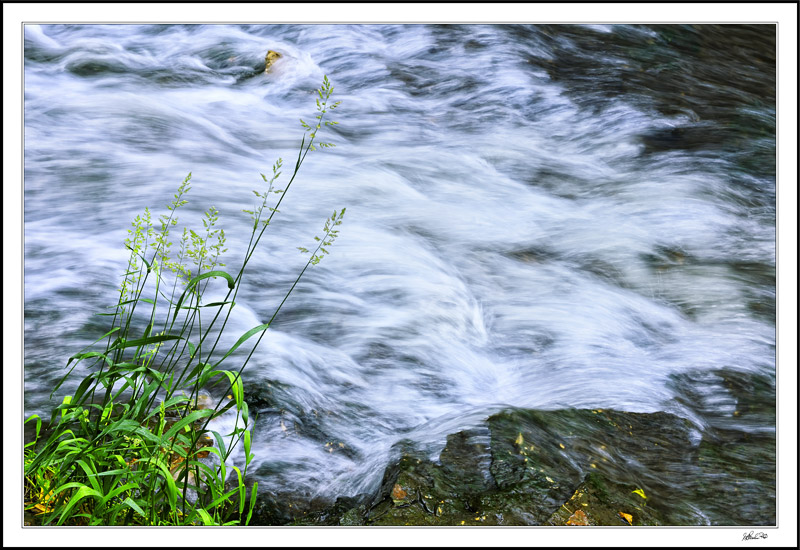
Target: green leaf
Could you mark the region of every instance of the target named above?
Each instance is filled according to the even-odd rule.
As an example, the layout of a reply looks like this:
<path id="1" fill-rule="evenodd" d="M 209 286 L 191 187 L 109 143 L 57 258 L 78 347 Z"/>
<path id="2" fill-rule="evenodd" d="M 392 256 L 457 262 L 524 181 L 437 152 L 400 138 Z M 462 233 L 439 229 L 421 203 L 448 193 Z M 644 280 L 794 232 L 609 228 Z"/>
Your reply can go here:
<path id="1" fill-rule="evenodd" d="M 235 466 L 233 466 L 234 470 L 236 471 L 238 483 L 239 497 L 239 515 L 241 516 L 244 511 L 245 500 L 246 488 L 242 476 L 241 471 Z"/>
<path id="2" fill-rule="evenodd" d="M 30 446 L 35 445 L 39 438 L 42 424 L 41 418 L 38 415 L 34 414 L 24 421 L 24 425 L 33 420 L 36 420 L 35 435 L 34 440 L 29 443 L 25 445 L 26 448 Z"/>
<path id="3" fill-rule="evenodd" d="M 176 340 L 183 339 L 183 337 L 175 335 L 159 335 L 157 336 L 152 336 L 130 340 L 126 340 L 122 339 L 116 344 L 109 349 L 109 351 L 131 347 L 137 347 L 170 340 Z M 106 359 L 110 365 L 110 360 Z"/>
<path id="4" fill-rule="evenodd" d="M 74 355 L 75 356 L 70 357 L 70 361 L 76 359 L 79 361 L 89 358 L 94 357 L 100 357 L 104 359 L 109 366 L 113 363 L 105 354 L 98 352 L 85 352 L 87 353 L 82 353 Z"/>
<path id="5" fill-rule="evenodd" d="M 110 425 L 100 433 L 104 435 L 116 432 L 134 432 L 141 427 L 139 423 L 134 420 L 128 419 L 123 419 L 115 422 Z"/>
<path id="6" fill-rule="evenodd" d="M 162 459 L 154 457 L 141 459 L 139 462 L 150 463 L 160 469 L 166 482 L 167 495 L 169 504 L 173 512 L 176 510 L 177 502 L 177 494 L 178 492 L 172 475 L 168 468 L 165 464 Z"/>
<path id="7" fill-rule="evenodd" d="M 231 389 L 237 408 L 241 410 L 243 406 L 243 385 L 241 376 L 229 371 L 223 370 L 221 371 L 215 371 L 215 373 L 220 373 L 227 376 L 231 385 Z"/>
<path id="8" fill-rule="evenodd" d="M 128 483 L 113 490 L 104 497 L 101 503 L 101 506 L 105 505 L 108 501 L 120 494 L 128 490 L 136 489 L 139 485 L 136 483 Z M 131 499 L 129 497 L 126 501 Z M 142 515 L 144 515 L 142 511 Z"/>
<path id="9" fill-rule="evenodd" d="M 207 417 L 213 415 L 216 411 L 213 409 L 203 409 L 194 411 L 174 424 L 164 435 L 165 439 L 169 440 L 185 426 L 186 426 L 201 418 Z"/>
<path id="10" fill-rule="evenodd" d="M 219 361 L 212 366 L 217 367 L 240 346 L 248 339 L 253 336 L 253 335 L 266 330 L 269 328 L 269 323 L 259 325 L 249 330 L 240 337 L 237 341 Z"/>
<path id="11" fill-rule="evenodd" d="M 99 492 L 101 489 L 99 483 L 97 479 L 97 475 L 93 468 L 91 468 L 83 459 L 78 459 L 76 462 L 85 472 L 89 481 L 94 489 Z"/>
<path id="12" fill-rule="evenodd" d="M 195 511 L 199 514 L 203 521 L 205 526 L 212 526 L 216 525 L 216 524 L 206 510 L 202 509 L 203 508 L 199 508 Z"/>
<path id="13" fill-rule="evenodd" d="M 92 383 L 93 379 L 93 374 L 85 378 L 80 384 L 75 393 L 73 398 L 73 402 L 77 404 L 81 404 L 82 400 L 81 399 L 86 391 Z"/>
<path id="14" fill-rule="evenodd" d="M 210 430 L 210 432 L 214 437 L 217 444 L 217 449 L 220 450 L 216 453 L 221 457 L 221 467 L 223 471 L 222 479 L 226 479 L 228 477 L 225 475 L 225 460 L 227 456 L 223 457 L 220 455 L 224 454 L 226 447 L 224 441 L 222 437 L 218 432 L 214 430 Z"/>
<path id="15" fill-rule="evenodd" d="M 234 304 L 235 306 L 235 302 L 231 301 L 224 301 L 220 302 L 214 302 L 203 305 L 199 307 L 214 307 L 229 304 Z"/>
<path id="16" fill-rule="evenodd" d="M 146 517 L 145 513 L 139 505 L 129 497 L 123 501 L 123 503 L 131 508 L 141 515 L 141 516 Z"/>
<path id="17" fill-rule="evenodd" d="M 227 273 L 220 270 L 214 270 L 197 276 L 188 283 L 186 288 L 179 298 L 175 310 L 173 317 L 173 321 L 174 321 L 183 302 L 187 294 L 191 288 L 197 285 L 200 281 L 210 277 L 224 277 L 228 282 L 228 289 L 235 289 L 235 280 Z"/>
<path id="18" fill-rule="evenodd" d="M 212 509 L 214 508 L 223 502 L 229 500 L 231 496 L 237 493 L 239 489 L 237 487 L 222 495 L 210 503 L 206 508 Z"/>
<path id="19" fill-rule="evenodd" d="M 164 441 L 162 438 L 154 434 L 148 429 L 140 425 L 133 433 L 137 435 L 153 444 L 161 445 Z"/>
<path id="20" fill-rule="evenodd" d="M 248 525 L 251 519 L 254 508 L 256 501 L 257 496 L 258 482 L 254 482 L 253 486 L 251 490 L 249 507 L 247 517 L 246 515 L 245 525 Z"/>
<path id="21" fill-rule="evenodd" d="M 92 496 L 103 500 L 103 494 L 96 490 L 81 484 L 75 484 L 80 487 L 76 493 L 72 496 L 64 509 L 58 521 L 57 525 L 62 525 L 66 517 L 70 510 L 79 504 L 81 500 L 88 496 Z"/>
<path id="22" fill-rule="evenodd" d="M 189 397 L 185 395 L 177 395 L 170 398 L 164 402 L 164 408 L 168 409 L 180 403 L 186 403 L 190 401 Z M 159 408 L 154 408 L 144 419 L 147 420 L 160 412 Z"/>
<path id="23" fill-rule="evenodd" d="M 300 169 L 299 168 L 302 160 L 303 146 L 304 148 L 305 138 L 305 134 L 302 138 L 301 142 L 300 151 L 298 155 L 298 158 L 296 163 L 295 172 Z"/>
<path id="24" fill-rule="evenodd" d="M 250 450 L 251 448 L 251 439 L 250 430 L 244 430 L 244 440 L 243 442 L 246 460 L 246 464 L 249 464 L 251 460 Z"/>
<path id="25" fill-rule="evenodd" d="M 104 471 L 97 474 L 98 477 L 102 477 L 114 475 L 119 475 L 130 474 L 131 472 L 130 468 L 126 467 L 127 468 L 120 468 L 112 470 Z"/>

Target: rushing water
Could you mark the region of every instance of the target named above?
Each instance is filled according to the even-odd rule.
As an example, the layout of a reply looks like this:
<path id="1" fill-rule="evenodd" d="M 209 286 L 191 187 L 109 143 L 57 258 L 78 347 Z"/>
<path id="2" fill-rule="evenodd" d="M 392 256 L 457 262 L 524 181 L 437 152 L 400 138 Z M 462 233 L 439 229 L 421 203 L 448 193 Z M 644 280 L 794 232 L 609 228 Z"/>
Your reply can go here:
<path id="1" fill-rule="evenodd" d="M 310 154 L 250 268 L 237 304 L 231 339 L 268 319 L 306 260 L 295 247 L 309 246 L 332 210 L 347 206 L 347 217 L 330 255 L 303 278 L 246 369 L 246 386 L 272 400 L 254 431 L 255 470 L 262 487 L 277 492 L 288 489 L 329 497 L 374 489 L 398 439 L 409 439 L 437 454 L 447 434 L 470 427 L 507 406 L 547 409 L 601 407 L 636 412 L 665 411 L 691 419 L 701 432 L 712 427 L 758 436 L 759 446 L 775 447 L 775 38 L 773 26 L 530 26 L 328 25 L 46 26 L 25 27 L 25 413 L 42 412 L 67 357 L 105 332 L 98 313 L 113 302 L 127 255 L 122 245 L 130 220 L 147 206 L 159 213 L 188 171 L 194 184 L 183 217 L 196 223 L 206 207 L 216 205 L 228 238 L 228 268 L 237 271 L 250 229 L 251 192 L 279 156 L 292 164 L 302 133 L 298 118 L 313 119 L 313 93 L 327 73 L 342 104 L 325 138 L 338 147 Z M 728 377 L 738 375 L 760 406 L 745 415 Z M 258 71 L 269 48 L 283 54 L 268 75 Z M 713 511 L 699 510 L 696 522 L 707 522 Z"/>

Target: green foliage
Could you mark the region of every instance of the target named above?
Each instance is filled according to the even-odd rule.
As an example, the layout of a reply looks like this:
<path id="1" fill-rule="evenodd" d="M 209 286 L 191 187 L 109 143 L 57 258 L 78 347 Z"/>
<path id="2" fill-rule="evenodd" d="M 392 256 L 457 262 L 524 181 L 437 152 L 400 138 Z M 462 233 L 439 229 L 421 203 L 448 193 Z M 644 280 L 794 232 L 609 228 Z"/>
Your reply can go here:
<path id="1" fill-rule="evenodd" d="M 111 317 L 111 328 L 92 345 L 69 358 L 66 373 L 53 390 L 54 395 L 80 362 L 86 364 L 88 371 L 74 392 L 53 409 L 45 438 L 42 434 L 42 420 L 34 414 L 25 423 L 35 421 L 35 438 L 25 446 L 25 509 L 37 515 L 37 523 L 48 525 L 220 525 L 248 524 L 253 514 L 258 484 L 247 490 L 248 468 L 255 456 L 251 451 L 251 419 L 244 397 L 242 372 L 274 319 L 308 267 L 319 262 L 337 236 L 345 208 L 327 219 L 316 249 L 268 321 L 246 331 L 228 351 L 218 350 L 248 263 L 309 151 L 315 150 L 316 137 L 327 112 L 339 104 L 328 105 L 333 88 L 326 76 L 318 92 L 316 126 L 302 125 L 305 130 L 291 178 L 282 190 L 275 187 L 284 161 L 274 163 L 270 180 L 262 174 L 267 190 L 253 192 L 262 202 L 247 211 L 254 223 L 241 267 L 235 276 L 221 269 L 226 234 L 217 225 L 220 213 L 212 205 L 204 214 L 202 231 L 184 227 L 176 256 L 171 256 L 171 229 L 178 224 L 178 211 L 186 204 L 192 173 L 188 174 L 155 226 L 149 208 L 133 220 L 124 244 L 130 253 L 113 312 L 100 314 Z M 228 285 L 224 300 L 204 305 L 202 297 L 209 284 L 220 279 Z M 224 414 L 235 415 L 235 429 L 222 435 L 210 423 Z M 219 384 L 229 397 L 211 407 L 203 392 Z M 234 448 L 241 443 L 245 457 L 243 467 L 229 466 Z M 237 367 L 227 367 L 236 360 L 245 345 L 250 351 Z M 277 195 L 274 207 L 268 200 Z"/>
<path id="2" fill-rule="evenodd" d="M 321 260 L 323 256 L 330 253 L 324 246 L 332 246 L 340 231 L 334 228 L 342 224 L 342 220 L 346 210 L 344 207 L 338 214 L 335 210 L 331 216 L 327 219 L 323 228 L 323 237 L 315 236 L 314 239 L 319 243 L 311 256 L 310 261 L 312 265 L 318 264 Z M 309 253 L 308 249 L 304 247 L 297 247 L 302 253 Z"/>

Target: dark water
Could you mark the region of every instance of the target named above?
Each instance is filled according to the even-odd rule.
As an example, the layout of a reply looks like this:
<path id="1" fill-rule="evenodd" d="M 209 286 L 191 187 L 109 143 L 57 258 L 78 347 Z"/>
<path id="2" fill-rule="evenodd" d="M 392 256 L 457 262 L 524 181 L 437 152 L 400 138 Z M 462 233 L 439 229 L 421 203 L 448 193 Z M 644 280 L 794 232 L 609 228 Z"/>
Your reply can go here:
<path id="1" fill-rule="evenodd" d="M 405 437 L 437 454 L 448 434 L 475 425 L 500 408 L 610 408 L 634 412 L 666 411 L 692 420 L 699 432 L 728 446 L 715 472 L 722 501 L 734 485 L 749 484 L 737 522 L 774 522 L 775 366 L 775 26 L 618 26 L 525 25 L 45 26 L 25 28 L 25 413 L 42 412 L 67 357 L 106 331 L 96 312 L 113 303 L 127 256 L 122 244 L 130 220 L 147 206 L 159 214 L 189 170 L 195 183 L 183 218 L 197 225 L 202 210 L 214 204 L 228 236 L 228 266 L 236 272 L 248 233 L 252 193 L 277 157 L 293 159 L 302 131 L 297 119 L 313 117 L 313 91 L 328 74 L 342 103 L 328 137 L 338 147 L 310 155 L 247 275 L 230 339 L 267 320 L 305 261 L 295 247 L 308 245 L 330 211 L 346 206 L 348 215 L 332 254 L 305 276 L 246 370 L 246 385 L 271 403 L 255 429 L 256 470 L 265 491 L 292 489 L 324 497 L 368 491 L 377 485 L 393 444 Z M 689 523 L 724 523 L 726 511 L 709 497 L 696 504 Z M 268 49 L 284 54 L 269 74 L 260 73 Z M 675 502 L 697 492 L 678 484 Z M 649 474 L 665 481 L 675 472 L 652 470 Z M 757 471 L 742 466 L 760 457 Z"/>

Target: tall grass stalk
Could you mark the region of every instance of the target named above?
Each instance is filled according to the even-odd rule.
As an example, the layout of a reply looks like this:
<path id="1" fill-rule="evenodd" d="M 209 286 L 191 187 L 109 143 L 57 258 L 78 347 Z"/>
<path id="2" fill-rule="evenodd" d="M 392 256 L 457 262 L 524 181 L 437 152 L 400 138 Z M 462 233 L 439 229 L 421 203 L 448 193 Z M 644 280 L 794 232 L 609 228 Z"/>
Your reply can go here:
<path id="1" fill-rule="evenodd" d="M 258 484 L 253 483 L 248 497 L 246 480 L 254 455 L 251 450 L 251 420 L 245 399 L 242 374 L 268 329 L 307 269 L 321 260 L 337 237 L 345 210 L 335 211 L 327 220 L 313 250 L 297 247 L 310 257 L 267 321 L 245 332 L 224 354 L 219 348 L 248 265 L 310 151 L 335 146 L 317 139 L 320 129 L 336 124 L 325 117 L 340 104 L 330 102 L 334 88 L 326 76 L 317 92 L 315 123 L 300 121 L 304 131 L 288 183 L 280 190 L 277 184 L 284 163 L 280 158 L 273 166 L 271 178 L 261 174 L 267 189 L 254 192 L 260 202 L 248 211 L 253 225 L 241 266 L 235 276 L 221 269 L 226 235 L 217 226 L 219 212 L 212 206 L 204 213 L 202 230 L 184 229 L 173 258 L 171 234 L 191 187 L 191 172 L 180 185 L 165 213 L 154 223 L 149 208 L 134 219 L 124 246 L 131 252 L 115 304 L 110 312 L 98 314 L 110 318 L 109 330 L 88 347 L 68 359 L 66 373 L 53 390 L 51 399 L 80 363 L 85 363 L 88 371 L 75 390 L 53 409 L 44 437 L 42 419 L 35 414 L 25 421 L 35 423 L 35 436 L 25 447 L 25 509 L 35 514 L 38 525 L 222 525 L 249 524 L 256 500 Z M 224 299 L 205 304 L 202 299 L 209 285 L 224 282 L 228 288 Z M 222 434 L 211 427 L 223 415 L 235 416 L 233 431 Z M 202 393 L 221 383 L 227 397 L 213 403 Z M 241 468 L 232 464 L 233 451 L 241 443 L 245 455 Z M 249 350 L 243 360 L 240 351 Z"/>

